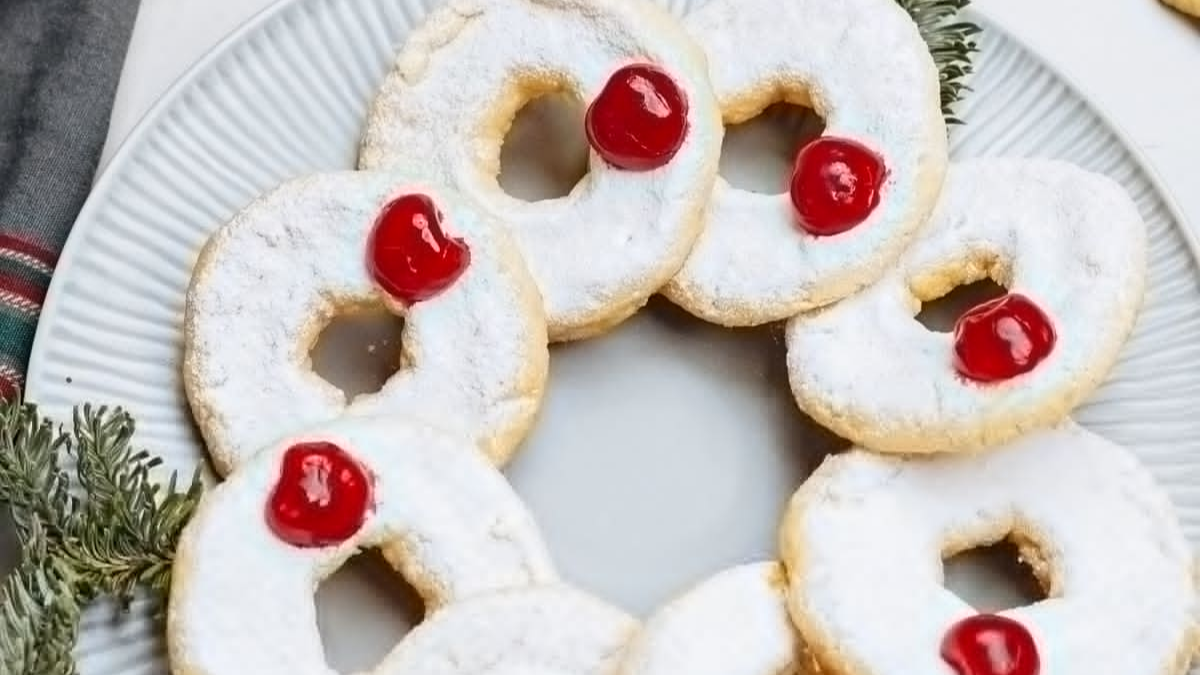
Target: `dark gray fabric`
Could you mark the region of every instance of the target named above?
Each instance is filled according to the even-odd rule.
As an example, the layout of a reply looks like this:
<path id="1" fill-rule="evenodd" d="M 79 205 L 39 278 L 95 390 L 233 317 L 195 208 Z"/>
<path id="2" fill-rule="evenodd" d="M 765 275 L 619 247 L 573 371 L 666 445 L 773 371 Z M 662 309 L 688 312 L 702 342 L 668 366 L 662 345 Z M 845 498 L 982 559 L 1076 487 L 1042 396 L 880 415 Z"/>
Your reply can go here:
<path id="1" fill-rule="evenodd" d="M 0 0 L 0 223 L 16 228 L 37 230 L 39 244 L 60 244 L 88 191 L 106 135 L 114 95 L 138 7 L 138 0 Z"/>
<path id="2" fill-rule="evenodd" d="M 32 330 L 17 330 L 13 324 L 22 312 L 26 323 L 35 322 L 48 274 L 91 187 L 108 128 L 113 100 L 138 7 L 138 0 L 0 0 L 0 294 L 0 303 L 9 305 L 7 312 L 0 312 L 0 377 L 10 368 L 23 375 Z M 28 258 L 26 268 L 14 263 Z"/>

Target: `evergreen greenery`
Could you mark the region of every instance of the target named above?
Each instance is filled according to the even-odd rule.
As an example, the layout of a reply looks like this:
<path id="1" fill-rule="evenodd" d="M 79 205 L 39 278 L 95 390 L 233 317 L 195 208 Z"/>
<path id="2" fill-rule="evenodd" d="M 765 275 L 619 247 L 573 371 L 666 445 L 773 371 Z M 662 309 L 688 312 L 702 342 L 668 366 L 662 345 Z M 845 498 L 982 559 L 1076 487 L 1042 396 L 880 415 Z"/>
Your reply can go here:
<path id="1" fill-rule="evenodd" d="M 77 407 L 69 434 L 41 416 L 35 406 L 15 401 L 0 402 L 0 505 L 8 505 L 21 553 L 20 563 L 0 587 L 0 672 L 13 675 L 73 675 L 76 671 L 72 657 L 81 611 L 93 600 L 110 596 L 126 607 L 140 587 L 163 599 L 169 587 L 171 566 L 178 537 L 198 503 L 203 490 L 198 468 L 186 490 L 179 490 L 174 473 L 164 486 L 150 475 L 161 461 L 130 445 L 135 421 L 121 409 Z"/>
<path id="2" fill-rule="evenodd" d="M 939 72 L 942 110 L 948 124 L 960 124 L 961 120 L 954 115 L 954 107 L 969 89 L 964 80 L 972 71 L 972 57 L 979 49 L 973 38 L 981 29 L 978 25 L 959 19 L 959 13 L 969 4 L 970 0 L 896 0 L 915 21 L 932 55 Z"/>

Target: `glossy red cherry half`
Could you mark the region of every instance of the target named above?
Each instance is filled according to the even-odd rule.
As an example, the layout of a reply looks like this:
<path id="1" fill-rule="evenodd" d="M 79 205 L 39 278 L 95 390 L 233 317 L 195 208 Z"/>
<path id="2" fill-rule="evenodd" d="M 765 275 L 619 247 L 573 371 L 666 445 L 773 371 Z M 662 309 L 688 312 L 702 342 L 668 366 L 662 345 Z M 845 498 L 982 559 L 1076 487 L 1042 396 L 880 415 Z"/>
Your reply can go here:
<path id="1" fill-rule="evenodd" d="M 442 228 L 442 215 L 431 198 L 423 194 L 408 194 L 399 197 L 386 205 L 377 220 L 367 242 L 367 262 L 370 273 L 380 288 L 393 297 L 408 305 L 431 298 L 448 288 L 464 273 L 471 260 L 470 249 L 462 239 L 449 237 Z"/>
<path id="2" fill-rule="evenodd" d="M 656 66 L 648 64 L 634 64 L 617 69 L 586 111 L 585 129 L 590 144 L 603 159 L 619 168 L 639 171 L 650 170 L 667 164 L 681 147 L 687 132 L 688 103 L 685 95 L 668 73 Z"/>
<path id="3" fill-rule="evenodd" d="M 990 382 L 1008 379 L 1030 371 L 1051 353 L 1056 341 L 1056 335 L 1049 317 L 1029 298 L 1020 294 L 1009 294 L 980 304 L 963 313 L 956 323 L 954 333 L 955 368 L 962 376 L 975 381 Z"/>
<path id="4" fill-rule="evenodd" d="M 865 221 L 880 202 L 882 186 L 887 176 L 887 170 L 882 157 L 861 143 L 837 137 L 822 136 L 803 146 L 797 154 L 790 184 L 790 194 L 799 224 L 804 230 L 816 236 L 830 236 L 846 232 Z"/>
<path id="5" fill-rule="evenodd" d="M 269 527 L 281 540 L 298 547 L 317 547 L 340 544 L 352 536 L 361 528 L 372 505 L 372 480 L 362 465 L 335 444 L 324 442 L 311 442 L 294 445 L 285 451 L 278 480 L 268 499 L 266 515 Z"/>
<path id="6" fill-rule="evenodd" d="M 980 614 L 963 620 L 953 625 L 944 637 L 940 651 L 942 658 L 960 675 L 1038 675 L 1040 668 L 1040 659 L 1033 637 L 1023 625 L 1012 619 L 994 614 Z"/>

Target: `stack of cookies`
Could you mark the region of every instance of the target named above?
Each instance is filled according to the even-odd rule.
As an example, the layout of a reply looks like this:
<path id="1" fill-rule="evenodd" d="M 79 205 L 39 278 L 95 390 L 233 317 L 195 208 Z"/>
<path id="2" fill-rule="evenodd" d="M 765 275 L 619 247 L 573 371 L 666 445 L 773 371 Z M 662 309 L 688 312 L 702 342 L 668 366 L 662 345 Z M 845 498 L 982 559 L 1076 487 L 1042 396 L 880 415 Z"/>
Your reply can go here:
<path id="1" fill-rule="evenodd" d="M 915 23 L 893 0 L 711 0 L 680 20 L 650 0 L 447 0 L 409 36 L 371 106 L 356 170 L 304 176 L 274 187 L 218 228 L 200 253 L 187 298 L 184 379 L 193 414 L 224 482 L 209 494 L 184 534 L 174 572 L 168 631 L 172 669 L 180 675 L 328 675 L 311 599 L 316 585 L 362 548 L 377 548 L 424 598 L 428 616 L 374 670 L 380 675 L 626 675 L 820 673 L 827 675 L 1183 675 L 1200 643 L 1194 556 L 1166 496 L 1129 451 L 1075 424 L 1069 414 L 1107 378 L 1140 312 L 1146 285 L 1147 229 L 1129 195 L 1114 181 L 1059 161 L 1005 159 L 950 162 L 936 68 Z M 549 344 L 596 337 L 619 326 L 657 293 L 704 321 L 732 328 L 785 323 L 789 382 L 799 409 L 855 446 L 827 459 L 796 491 L 780 523 L 778 559 L 721 571 L 641 622 L 561 579 L 530 513 L 500 472 L 536 422 L 548 376 Z M 500 146 L 520 107 L 548 91 L 584 100 L 590 172 L 566 197 L 538 202 L 513 199 L 498 186 Z M 780 101 L 809 106 L 825 120 L 825 132 L 798 148 L 787 191 L 771 196 L 736 189 L 716 174 L 724 131 Z M 307 355 L 320 330 L 335 316 L 381 305 L 406 319 L 401 369 L 377 392 L 352 399 L 313 372 Z M 942 558 L 1005 538 L 1017 544 L 1048 599 L 999 614 L 980 614 L 942 585 Z M 922 304 L 988 277 L 1008 292 L 965 311 L 951 333 L 932 332 L 914 319 Z"/>

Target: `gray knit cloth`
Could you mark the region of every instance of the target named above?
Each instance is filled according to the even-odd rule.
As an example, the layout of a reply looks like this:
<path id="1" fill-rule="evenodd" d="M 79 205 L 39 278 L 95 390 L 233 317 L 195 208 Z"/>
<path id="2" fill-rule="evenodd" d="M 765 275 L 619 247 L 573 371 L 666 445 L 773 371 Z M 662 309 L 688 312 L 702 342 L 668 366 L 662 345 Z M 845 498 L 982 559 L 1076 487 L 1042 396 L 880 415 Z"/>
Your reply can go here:
<path id="1" fill-rule="evenodd" d="M 138 7 L 138 0 L 0 0 L 0 395 L 7 395 L 22 385 L 31 341 L 49 278 L 65 240 L 90 189 L 108 129 L 113 100 Z"/>

